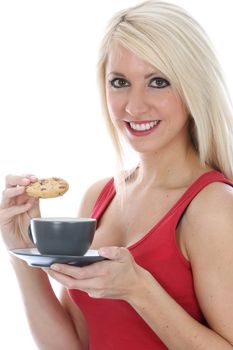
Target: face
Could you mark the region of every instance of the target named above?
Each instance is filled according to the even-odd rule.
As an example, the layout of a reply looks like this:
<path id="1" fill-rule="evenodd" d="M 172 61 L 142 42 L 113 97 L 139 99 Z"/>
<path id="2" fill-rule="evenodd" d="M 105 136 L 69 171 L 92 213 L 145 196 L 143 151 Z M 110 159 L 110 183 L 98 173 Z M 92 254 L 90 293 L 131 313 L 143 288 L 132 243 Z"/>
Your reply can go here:
<path id="1" fill-rule="evenodd" d="M 106 88 L 107 104 L 110 116 L 114 125 L 123 135 L 135 150 L 141 153 L 152 152 L 158 152 L 169 147 L 173 149 L 175 144 L 183 144 L 187 142 L 188 130 L 187 126 L 188 116 L 181 99 L 166 77 L 154 67 L 141 59 L 129 50 L 125 48 L 118 43 L 113 43 L 106 65 Z"/>

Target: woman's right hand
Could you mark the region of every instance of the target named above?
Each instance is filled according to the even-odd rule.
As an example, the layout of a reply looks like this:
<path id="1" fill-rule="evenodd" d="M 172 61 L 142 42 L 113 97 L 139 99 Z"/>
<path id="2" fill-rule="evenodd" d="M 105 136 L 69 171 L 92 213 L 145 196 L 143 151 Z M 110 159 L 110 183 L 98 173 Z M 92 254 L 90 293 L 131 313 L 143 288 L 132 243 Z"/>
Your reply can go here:
<path id="1" fill-rule="evenodd" d="M 5 181 L 6 179 L 6 185 L 4 190 L 2 194 L 2 200 L 0 204 L 0 226 L 3 240 L 5 243 L 8 249 L 25 248 L 32 247 L 33 245 L 28 236 L 28 228 L 31 218 L 36 217 L 40 217 L 39 200 L 35 198 L 28 196 L 25 190 L 26 186 L 38 179 L 35 176 L 31 175 L 18 176 L 14 175 L 7 175 Z"/>

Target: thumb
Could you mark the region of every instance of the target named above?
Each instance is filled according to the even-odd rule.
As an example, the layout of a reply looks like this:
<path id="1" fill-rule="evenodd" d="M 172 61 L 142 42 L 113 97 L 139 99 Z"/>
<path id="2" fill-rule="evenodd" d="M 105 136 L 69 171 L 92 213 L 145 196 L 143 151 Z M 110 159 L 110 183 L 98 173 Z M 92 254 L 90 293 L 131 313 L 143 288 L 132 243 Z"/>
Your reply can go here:
<path id="1" fill-rule="evenodd" d="M 99 254 L 100 255 L 107 258 L 111 260 L 119 261 L 120 262 L 124 262 L 129 259 L 131 255 L 127 248 L 123 247 L 117 247 L 114 246 L 110 247 L 105 247 L 101 248 L 98 250 Z"/>
<path id="2" fill-rule="evenodd" d="M 31 207 L 30 214 L 31 218 L 38 217 L 42 216 L 41 215 L 40 211 L 39 200 L 38 198 L 30 197 L 28 201 L 29 204 L 30 202 Z"/>

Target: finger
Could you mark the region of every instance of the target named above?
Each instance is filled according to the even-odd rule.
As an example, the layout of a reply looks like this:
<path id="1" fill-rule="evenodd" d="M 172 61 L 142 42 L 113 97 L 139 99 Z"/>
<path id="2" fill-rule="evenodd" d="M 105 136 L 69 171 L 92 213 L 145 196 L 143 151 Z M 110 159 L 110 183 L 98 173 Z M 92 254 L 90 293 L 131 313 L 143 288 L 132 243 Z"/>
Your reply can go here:
<path id="1" fill-rule="evenodd" d="M 23 186 L 17 186 L 19 187 L 15 187 L 7 188 L 4 192 L 3 190 L 2 197 L 2 207 L 7 206 L 8 206 L 13 198 L 18 196 L 24 193 L 25 189 L 25 187 Z"/>
<path id="2" fill-rule="evenodd" d="M 127 248 L 123 247 L 104 247 L 99 249 L 99 255 L 100 255 L 109 259 L 121 262 L 125 262 L 127 260 L 131 257 L 131 255 Z"/>
<path id="3" fill-rule="evenodd" d="M 35 181 L 39 179 L 36 177 L 37 176 L 31 173 L 25 173 L 20 175 L 22 176 L 20 177 L 25 177 L 30 179 L 31 181 Z"/>
<path id="4" fill-rule="evenodd" d="M 101 268 L 101 263 L 103 262 L 98 262 L 96 263 L 82 267 L 73 266 L 68 264 L 54 264 L 50 267 L 52 270 L 63 274 L 79 280 L 89 279 L 100 276 L 104 274 L 104 270 L 102 269 Z"/>
<path id="5" fill-rule="evenodd" d="M 30 182 L 34 182 L 37 179 L 35 175 L 30 174 L 26 174 L 21 176 L 13 175 L 7 175 L 5 179 L 6 187 L 14 187 L 19 185 L 24 186 L 26 186 L 30 184 Z"/>
<path id="6" fill-rule="evenodd" d="M 58 282 L 67 288 L 71 288 L 72 285 L 73 287 L 74 282 L 74 278 L 71 277 L 60 273 L 55 271 L 50 268 L 46 272 L 47 274 Z"/>
<path id="7" fill-rule="evenodd" d="M 3 192 L 2 197 L 2 201 L 0 207 L 3 208 L 7 208 L 14 205 L 21 205 L 26 203 L 27 202 L 32 202 L 33 205 L 36 201 L 36 198 L 32 197 L 29 197 L 25 191 L 25 187 L 23 186 L 19 186 L 17 187 L 8 188 Z M 12 200 L 15 199 L 15 201 Z"/>
<path id="8" fill-rule="evenodd" d="M 28 203 L 32 204 L 31 205 L 30 212 L 28 214 L 30 218 L 31 219 L 37 217 L 41 217 L 41 214 L 39 204 L 39 199 L 37 198 L 32 197 L 28 200 Z"/>
<path id="9" fill-rule="evenodd" d="M 51 269 L 50 268 L 47 272 L 48 275 L 64 286 L 69 289 L 77 289 L 81 290 L 85 292 L 89 292 L 95 290 L 93 289 L 97 290 L 98 283 L 97 278 L 90 279 L 86 280 L 78 280 L 72 277 L 53 270 Z"/>
<path id="10" fill-rule="evenodd" d="M 29 202 L 26 203 L 22 205 L 14 206 L 6 209 L 2 209 L 1 214 L 1 222 L 3 223 L 11 218 L 15 216 L 23 213 L 28 211 L 31 207 L 33 205 Z"/>

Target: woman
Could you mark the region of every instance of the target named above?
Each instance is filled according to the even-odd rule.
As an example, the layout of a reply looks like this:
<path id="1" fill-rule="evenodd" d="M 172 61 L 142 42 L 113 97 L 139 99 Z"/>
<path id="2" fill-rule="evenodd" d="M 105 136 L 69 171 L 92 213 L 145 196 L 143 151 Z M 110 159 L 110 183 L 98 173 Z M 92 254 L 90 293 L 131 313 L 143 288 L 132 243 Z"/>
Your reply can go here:
<path id="1" fill-rule="evenodd" d="M 94 184 L 85 194 L 79 213 L 81 217 L 91 216 L 97 218 L 98 224 L 92 248 L 108 259 L 82 268 L 57 263 L 44 271 L 30 268 L 22 261 L 12 257 L 12 262 L 21 288 L 32 333 L 40 349 L 148 349 L 222 349 L 233 349 L 233 272 L 232 245 L 233 174 L 232 145 L 233 117 L 218 63 L 203 30 L 185 11 L 171 4 L 155 1 L 147 1 L 138 6 L 117 13 L 110 22 L 102 43 L 99 65 L 99 74 L 104 112 L 116 149 L 120 155 L 122 136 L 139 156 L 139 164 L 130 172 L 121 171 L 114 179 L 104 179 Z M 40 215 L 38 202 L 25 195 L 25 186 L 34 181 L 35 176 L 7 176 L 1 206 L 1 225 L 3 237 L 9 249 L 31 246 L 26 233 L 30 218 Z M 64 287 L 60 301 L 54 294 L 47 275 L 60 282 Z"/>

